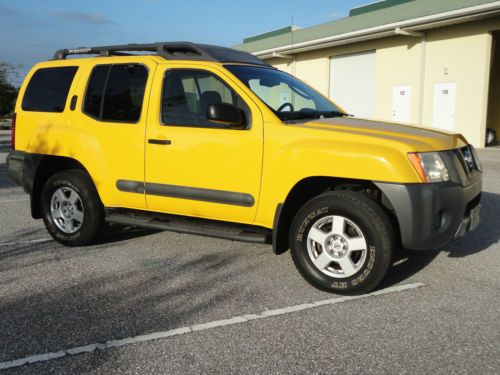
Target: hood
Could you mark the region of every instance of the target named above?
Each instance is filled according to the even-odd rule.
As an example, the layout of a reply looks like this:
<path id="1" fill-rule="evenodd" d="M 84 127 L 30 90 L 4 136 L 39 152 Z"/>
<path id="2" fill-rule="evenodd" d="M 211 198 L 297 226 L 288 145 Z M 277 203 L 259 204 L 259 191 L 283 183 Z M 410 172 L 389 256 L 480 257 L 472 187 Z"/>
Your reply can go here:
<path id="1" fill-rule="evenodd" d="M 415 151 L 437 151 L 453 149 L 464 146 L 468 143 L 462 135 L 441 130 L 414 126 L 395 123 L 370 120 L 351 117 L 336 117 L 334 118 L 322 119 L 310 121 L 300 124 L 309 128 L 315 128 L 333 132 L 342 133 L 347 136 L 364 136 L 377 139 L 402 143 Z"/>

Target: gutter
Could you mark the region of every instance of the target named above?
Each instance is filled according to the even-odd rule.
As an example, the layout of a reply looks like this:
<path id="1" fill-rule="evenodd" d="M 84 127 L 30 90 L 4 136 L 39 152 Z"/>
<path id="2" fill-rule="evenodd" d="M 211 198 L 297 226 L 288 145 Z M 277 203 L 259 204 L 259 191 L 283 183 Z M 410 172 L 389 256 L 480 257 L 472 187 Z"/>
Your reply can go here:
<path id="1" fill-rule="evenodd" d="M 500 0 L 489 3 L 436 14 L 369 28 L 352 32 L 321 38 L 309 41 L 282 46 L 255 52 L 252 53 L 262 59 L 275 57 L 279 54 L 285 55 L 288 53 L 294 54 L 318 49 L 331 47 L 387 37 L 395 35 L 402 35 L 415 36 L 419 35 L 419 31 L 431 28 L 446 26 L 459 23 L 468 22 L 475 20 L 493 16 L 500 14 Z"/>

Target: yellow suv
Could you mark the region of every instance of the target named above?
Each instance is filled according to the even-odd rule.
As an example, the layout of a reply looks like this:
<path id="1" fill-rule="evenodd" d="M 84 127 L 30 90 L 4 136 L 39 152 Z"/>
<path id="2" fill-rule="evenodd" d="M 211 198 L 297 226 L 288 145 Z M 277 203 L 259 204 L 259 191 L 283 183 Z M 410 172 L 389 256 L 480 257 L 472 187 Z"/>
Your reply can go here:
<path id="1" fill-rule="evenodd" d="M 440 247 L 478 226 L 482 180 L 481 166 L 472 146 L 460 135 L 434 130 L 355 118 L 303 82 L 268 65 L 251 54 L 222 47 L 187 43 L 157 43 L 58 50 L 52 60 L 37 64 L 27 76 L 20 91 L 12 133 L 13 150 L 8 157 L 8 174 L 30 194 L 32 217 L 42 219 L 54 239 L 68 246 L 81 246 L 97 241 L 109 222 L 252 242 L 270 243 L 277 255 L 290 249 L 295 265 L 308 282 L 325 291 L 347 294 L 364 293 L 376 287 L 387 272 L 396 247 L 426 250 Z M 70 55 L 89 55 L 93 57 L 65 59 Z"/>

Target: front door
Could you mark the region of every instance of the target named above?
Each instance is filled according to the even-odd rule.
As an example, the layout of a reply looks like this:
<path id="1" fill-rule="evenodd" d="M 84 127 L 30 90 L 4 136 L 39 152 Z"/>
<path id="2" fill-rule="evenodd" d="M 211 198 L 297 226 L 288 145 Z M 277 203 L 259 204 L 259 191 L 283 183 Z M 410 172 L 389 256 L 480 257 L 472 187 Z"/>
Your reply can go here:
<path id="1" fill-rule="evenodd" d="M 393 87 L 393 102 L 392 121 L 400 123 L 409 123 L 411 116 L 411 85 L 397 85 Z"/>
<path id="2" fill-rule="evenodd" d="M 449 82 L 447 83 L 436 83 L 435 86 L 434 107 L 433 118 L 433 127 L 449 131 L 454 131 L 455 125 L 456 94 L 456 82 Z"/>
<path id="3" fill-rule="evenodd" d="M 148 210 L 214 219 L 249 223 L 253 223 L 259 196 L 263 149 L 263 125 L 260 111 L 241 86 L 232 81 L 230 76 L 222 70 L 198 64 L 178 66 L 174 63 L 156 71 L 163 77 L 156 80 L 150 105 L 146 141 L 145 189 Z M 246 122 L 239 129 L 230 128 L 226 125 L 206 120 L 208 105 L 219 103 L 231 104 L 241 108 Z"/>

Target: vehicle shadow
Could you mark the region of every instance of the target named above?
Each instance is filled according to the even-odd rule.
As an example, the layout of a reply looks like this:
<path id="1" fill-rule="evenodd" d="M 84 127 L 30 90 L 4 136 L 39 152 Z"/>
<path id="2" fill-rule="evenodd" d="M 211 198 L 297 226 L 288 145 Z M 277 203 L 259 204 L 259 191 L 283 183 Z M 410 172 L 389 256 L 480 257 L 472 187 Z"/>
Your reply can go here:
<path id="1" fill-rule="evenodd" d="M 500 195 L 488 192 L 483 192 L 481 199 L 481 222 L 478 228 L 473 232 L 467 234 L 463 237 L 447 246 L 444 251 L 448 252 L 448 257 L 463 257 L 477 253 L 487 249 L 492 245 L 498 243 L 500 240 Z"/>
<path id="2" fill-rule="evenodd" d="M 151 235 L 161 232 L 160 230 L 156 230 L 144 228 L 125 226 L 114 224 L 110 224 L 105 235 L 99 242 L 98 244 L 110 244 Z"/>
<path id="3" fill-rule="evenodd" d="M 7 270 L 9 266 L 5 263 L 11 259 L 21 258 L 29 256 L 30 261 L 15 265 L 18 269 L 26 267 L 36 266 L 40 266 L 55 259 L 59 260 L 64 258 L 67 253 L 65 250 L 72 250 L 51 239 L 45 228 L 43 227 L 37 229 L 16 231 L 7 237 L 2 238 L 3 244 L 13 244 L 13 246 L 0 246 L 0 272 Z M 92 250 L 97 248 L 104 249 L 114 244 L 147 236 L 153 235 L 161 231 L 116 225 L 110 225 L 104 237 L 97 243 L 93 245 L 81 248 L 70 255 L 73 259 L 80 255 L 85 256 L 84 250 L 88 249 Z M 45 255 L 46 249 L 55 249 L 59 249 L 62 254 L 53 256 L 53 254 Z M 41 241 L 30 242 L 30 239 L 41 239 Z M 23 242 L 23 238 L 29 239 Z"/>
<path id="4" fill-rule="evenodd" d="M 483 191 L 481 201 L 482 206 L 481 213 L 481 222 L 479 226 L 475 231 L 468 233 L 463 237 L 458 239 L 441 249 L 433 251 L 414 251 L 403 249 L 398 249 L 394 258 L 394 262 L 383 282 L 379 285 L 378 289 L 382 289 L 401 282 L 413 276 L 429 265 L 436 257 L 443 253 L 447 253 L 447 256 L 451 258 L 459 258 L 468 256 L 486 250 L 492 245 L 500 242 L 500 195 Z"/>
<path id="5" fill-rule="evenodd" d="M 398 249 L 393 260 L 393 264 L 389 269 L 383 280 L 376 289 L 378 290 L 383 289 L 405 281 L 421 271 L 425 268 L 440 254 L 440 250 L 430 251 L 415 251 L 404 249 Z"/>

